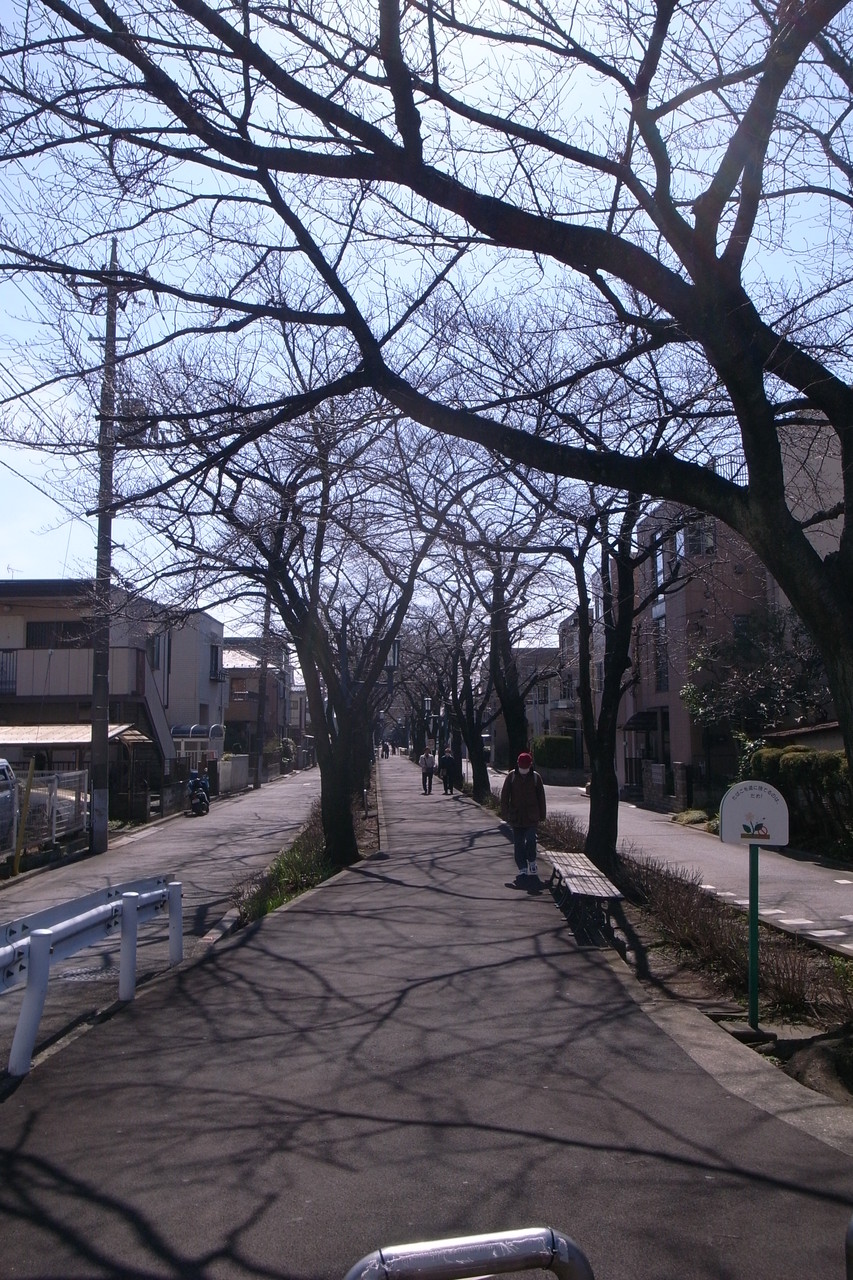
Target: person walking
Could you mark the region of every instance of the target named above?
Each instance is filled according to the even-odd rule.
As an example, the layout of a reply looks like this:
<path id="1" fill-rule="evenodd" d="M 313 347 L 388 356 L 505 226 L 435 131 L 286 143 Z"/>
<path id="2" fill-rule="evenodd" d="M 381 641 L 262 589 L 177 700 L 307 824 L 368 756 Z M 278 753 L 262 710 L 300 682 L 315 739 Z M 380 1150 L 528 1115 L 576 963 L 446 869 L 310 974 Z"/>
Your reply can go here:
<path id="1" fill-rule="evenodd" d="M 538 877 L 537 854 L 537 824 L 546 817 L 546 800 L 541 776 L 533 769 L 533 760 L 530 752 L 521 752 L 518 757 L 516 768 L 507 774 L 502 787 L 500 801 L 501 818 L 512 826 L 514 839 L 514 855 L 518 872 L 517 883 L 528 877 Z"/>
<path id="2" fill-rule="evenodd" d="M 451 745 L 448 743 L 441 758 L 439 768 L 439 775 L 442 779 L 445 795 L 452 795 L 455 770 L 455 760 L 453 754 Z"/>
<path id="3" fill-rule="evenodd" d="M 419 760 L 422 773 L 422 784 L 424 794 L 431 794 L 435 764 L 435 758 L 429 747 L 427 747 Z"/>

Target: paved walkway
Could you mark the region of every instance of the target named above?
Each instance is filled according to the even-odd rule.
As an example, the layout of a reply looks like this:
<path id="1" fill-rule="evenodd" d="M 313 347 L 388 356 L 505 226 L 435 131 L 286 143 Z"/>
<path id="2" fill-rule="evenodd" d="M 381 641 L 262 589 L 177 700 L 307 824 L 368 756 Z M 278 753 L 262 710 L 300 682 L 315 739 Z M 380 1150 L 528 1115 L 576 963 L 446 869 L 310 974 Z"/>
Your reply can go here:
<path id="1" fill-rule="evenodd" d="M 134 1004 L 43 1062 L 0 1108 L 2 1276 L 12 1278 L 164 1277 L 335 1280 L 361 1256 L 384 1244 L 548 1223 L 574 1236 L 587 1251 L 599 1280 L 739 1277 L 762 1280 L 793 1274 L 836 1280 L 843 1275 L 843 1240 L 853 1205 L 851 1112 L 803 1090 L 694 1013 L 646 1003 L 622 966 L 606 951 L 578 948 L 549 895 L 513 891 L 511 850 L 495 819 L 461 797 L 422 796 L 418 770 L 394 756 L 379 765 L 384 833 L 382 854 L 338 876 L 146 990 Z"/>

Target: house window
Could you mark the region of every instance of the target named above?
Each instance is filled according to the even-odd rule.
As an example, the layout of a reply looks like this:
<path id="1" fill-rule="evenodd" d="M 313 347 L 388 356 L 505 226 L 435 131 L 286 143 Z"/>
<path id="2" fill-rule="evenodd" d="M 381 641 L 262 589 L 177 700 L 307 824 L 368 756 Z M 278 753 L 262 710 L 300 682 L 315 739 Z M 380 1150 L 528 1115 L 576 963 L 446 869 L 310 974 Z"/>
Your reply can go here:
<path id="1" fill-rule="evenodd" d="M 573 697 L 573 679 L 571 674 L 563 677 L 561 688 L 561 698 L 565 700 L 571 700 Z"/>
<path id="2" fill-rule="evenodd" d="M 547 705 L 549 701 L 549 694 L 550 692 L 548 684 L 540 684 L 538 687 L 538 701 L 540 705 Z"/>
<path id="3" fill-rule="evenodd" d="M 210 644 L 210 663 L 209 674 L 211 680 L 218 680 L 220 672 L 220 650 L 219 646 L 215 644 Z"/>
<path id="4" fill-rule="evenodd" d="M 162 634 L 148 635 L 146 647 L 149 665 L 153 671 L 159 670 L 161 665 L 162 641 Z"/>
<path id="5" fill-rule="evenodd" d="M 0 655 L 0 694 L 16 694 L 16 674 L 17 650 L 1 650 Z"/>
<path id="6" fill-rule="evenodd" d="M 653 653 L 655 684 L 655 689 L 659 692 L 668 691 L 669 687 L 668 652 L 667 645 L 666 620 L 665 615 L 654 619 L 652 623 L 653 631 Z"/>
<path id="7" fill-rule="evenodd" d="M 704 516 L 688 526 L 685 532 L 685 541 L 687 556 L 693 556 L 712 555 L 716 549 L 716 522 L 712 517 Z"/>
<path id="8" fill-rule="evenodd" d="M 51 621 L 27 622 L 26 627 L 26 649 L 89 648 L 92 642 L 90 624 L 84 621 L 49 620 Z"/>

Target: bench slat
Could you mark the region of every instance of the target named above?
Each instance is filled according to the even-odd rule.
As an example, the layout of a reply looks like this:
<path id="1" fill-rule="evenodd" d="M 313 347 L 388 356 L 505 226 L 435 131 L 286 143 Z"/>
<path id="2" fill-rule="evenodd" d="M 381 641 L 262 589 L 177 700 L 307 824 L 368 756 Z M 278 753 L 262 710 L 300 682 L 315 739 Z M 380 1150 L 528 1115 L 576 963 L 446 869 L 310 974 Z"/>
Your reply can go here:
<path id="1" fill-rule="evenodd" d="M 620 899 L 623 895 L 583 853 L 553 853 L 542 849 L 542 855 L 549 863 L 568 891 L 579 896 Z"/>

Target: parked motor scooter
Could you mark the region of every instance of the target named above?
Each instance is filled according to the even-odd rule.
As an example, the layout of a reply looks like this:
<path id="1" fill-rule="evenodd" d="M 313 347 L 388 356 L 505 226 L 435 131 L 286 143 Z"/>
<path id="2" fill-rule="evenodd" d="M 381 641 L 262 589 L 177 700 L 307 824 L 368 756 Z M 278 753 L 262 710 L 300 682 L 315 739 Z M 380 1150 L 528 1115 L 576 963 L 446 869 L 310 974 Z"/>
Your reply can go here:
<path id="1" fill-rule="evenodd" d="M 188 789 L 188 797 L 191 816 L 202 816 L 208 814 L 210 805 L 209 798 L 209 783 L 206 776 L 200 777 L 197 771 L 193 770 L 189 774 Z"/>

